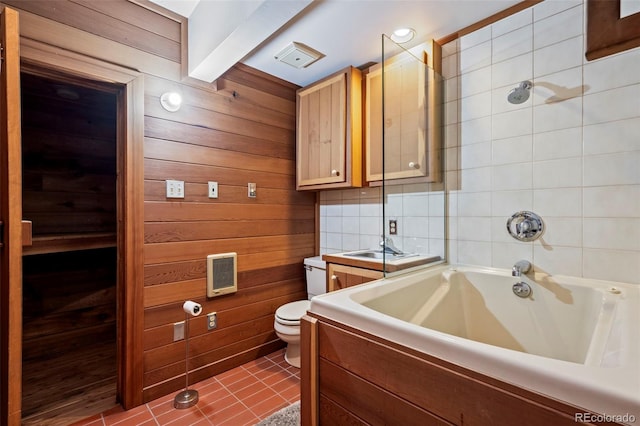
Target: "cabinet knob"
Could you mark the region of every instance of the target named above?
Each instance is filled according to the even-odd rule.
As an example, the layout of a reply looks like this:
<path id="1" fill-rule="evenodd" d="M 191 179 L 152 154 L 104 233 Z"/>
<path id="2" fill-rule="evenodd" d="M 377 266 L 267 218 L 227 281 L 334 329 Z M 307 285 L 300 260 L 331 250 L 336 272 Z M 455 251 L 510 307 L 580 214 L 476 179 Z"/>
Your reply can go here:
<path id="1" fill-rule="evenodd" d="M 331 276 L 331 280 L 334 281 L 336 281 L 338 278 L 335 274 Z"/>
<path id="2" fill-rule="evenodd" d="M 340 174 L 341 173 L 337 170 L 333 169 L 332 171 L 331 169 L 331 176 L 339 176 Z"/>
<path id="3" fill-rule="evenodd" d="M 415 169 L 419 169 L 420 167 L 421 166 L 417 163 L 413 162 L 409 162 L 408 166 L 411 168 Z"/>

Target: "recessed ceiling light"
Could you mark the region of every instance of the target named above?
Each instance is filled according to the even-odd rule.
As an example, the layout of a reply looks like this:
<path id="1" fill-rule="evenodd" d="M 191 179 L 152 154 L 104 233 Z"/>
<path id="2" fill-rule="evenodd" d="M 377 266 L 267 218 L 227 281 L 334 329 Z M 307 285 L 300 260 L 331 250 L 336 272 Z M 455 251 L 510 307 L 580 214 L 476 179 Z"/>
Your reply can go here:
<path id="1" fill-rule="evenodd" d="M 394 30 L 391 36 L 392 40 L 397 43 L 405 43 L 411 41 L 415 37 L 416 33 L 414 29 L 410 28 L 399 28 Z"/>

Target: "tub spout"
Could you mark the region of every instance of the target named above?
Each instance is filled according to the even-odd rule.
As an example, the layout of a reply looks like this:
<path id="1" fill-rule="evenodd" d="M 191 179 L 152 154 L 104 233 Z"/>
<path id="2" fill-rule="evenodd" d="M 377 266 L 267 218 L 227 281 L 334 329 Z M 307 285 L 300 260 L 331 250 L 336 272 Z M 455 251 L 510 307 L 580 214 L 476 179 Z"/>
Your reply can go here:
<path id="1" fill-rule="evenodd" d="M 519 277 L 523 274 L 524 274 L 528 273 L 531 268 L 531 264 L 529 261 L 523 260 L 519 260 L 521 261 L 516 262 L 512 268 L 512 276 Z"/>

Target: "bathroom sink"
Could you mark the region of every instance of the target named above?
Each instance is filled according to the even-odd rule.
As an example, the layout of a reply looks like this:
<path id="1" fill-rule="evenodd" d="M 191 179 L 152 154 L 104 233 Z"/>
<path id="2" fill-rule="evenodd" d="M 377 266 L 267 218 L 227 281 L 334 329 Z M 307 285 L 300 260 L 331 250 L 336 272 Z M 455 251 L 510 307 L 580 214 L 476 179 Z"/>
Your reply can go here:
<path id="1" fill-rule="evenodd" d="M 382 250 L 366 250 L 362 251 L 358 251 L 354 252 L 343 253 L 345 256 L 367 258 L 374 259 L 382 259 L 384 256 Z M 407 257 L 418 256 L 414 253 L 404 253 L 396 255 L 387 252 L 386 256 L 388 260 L 407 258 Z"/>
<path id="2" fill-rule="evenodd" d="M 360 257 L 368 258 L 381 259 L 383 258 L 383 254 L 382 251 L 376 251 L 372 250 L 370 251 L 366 251 L 349 253 L 345 253 L 343 254 L 347 256 Z"/>

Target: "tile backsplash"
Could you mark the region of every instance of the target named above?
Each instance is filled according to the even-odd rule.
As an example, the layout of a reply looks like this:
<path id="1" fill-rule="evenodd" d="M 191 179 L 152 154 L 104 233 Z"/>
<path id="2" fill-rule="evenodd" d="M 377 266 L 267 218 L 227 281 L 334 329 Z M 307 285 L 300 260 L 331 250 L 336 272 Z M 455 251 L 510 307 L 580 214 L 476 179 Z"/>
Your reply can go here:
<path id="1" fill-rule="evenodd" d="M 585 4 L 580 0 L 547 0 L 443 46 L 443 74 L 445 81 L 445 161 L 447 196 L 445 222 L 443 193 L 411 185 L 387 187 L 385 217 L 399 220 L 398 244 L 407 250 L 431 253 L 443 250 L 446 237 L 449 262 L 509 268 L 519 259 L 531 260 L 536 269 L 550 273 L 640 284 L 640 48 L 588 62 L 585 58 Z M 321 253 L 376 247 L 383 226 L 381 189 L 377 188 L 322 192 L 320 199 Z M 507 217 L 520 210 L 530 210 L 542 216 L 547 229 L 541 239 L 526 244 L 510 237 L 506 230 Z M 507 102 L 507 93 L 527 79 L 533 83 L 530 99 L 516 106 Z"/>
<path id="2" fill-rule="evenodd" d="M 386 218 L 385 224 L 387 236 L 392 238 L 394 245 L 404 251 L 415 253 L 445 255 L 445 214 L 444 191 L 435 191 L 425 184 L 419 185 L 406 185 L 388 186 L 384 192 L 385 204 L 382 203 L 383 191 L 381 187 L 375 187 L 333 191 L 323 191 L 320 195 L 320 245 L 322 254 L 357 250 L 378 248 L 383 229 L 383 207 Z M 388 222 L 391 218 L 397 222 L 397 235 L 389 235 Z"/>

